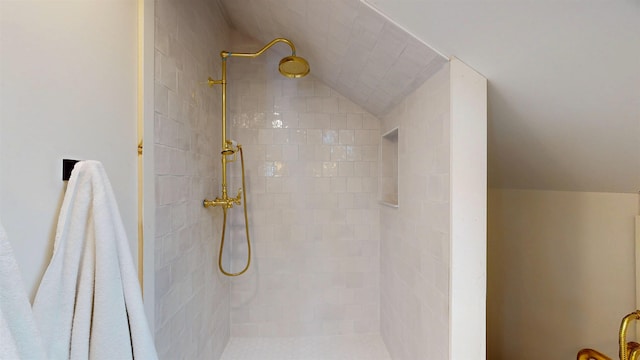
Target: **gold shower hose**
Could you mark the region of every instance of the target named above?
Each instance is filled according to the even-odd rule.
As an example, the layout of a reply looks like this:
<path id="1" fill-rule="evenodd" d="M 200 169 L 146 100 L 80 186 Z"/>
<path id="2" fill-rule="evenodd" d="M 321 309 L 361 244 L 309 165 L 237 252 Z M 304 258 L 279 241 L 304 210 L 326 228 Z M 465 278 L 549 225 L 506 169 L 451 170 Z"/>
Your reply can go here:
<path id="1" fill-rule="evenodd" d="M 244 210 L 245 228 L 248 251 L 246 265 L 242 271 L 235 273 L 225 271 L 222 264 L 222 259 L 225 241 L 225 237 L 227 218 L 227 214 L 228 208 L 225 206 L 222 207 L 223 211 L 223 223 L 218 262 L 219 270 L 225 275 L 235 277 L 244 274 L 249 268 L 251 261 L 251 246 L 248 225 L 247 202 L 244 161 L 242 145 L 238 144 L 237 148 L 240 154 L 242 181 L 242 195 L 244 199 Z"/>

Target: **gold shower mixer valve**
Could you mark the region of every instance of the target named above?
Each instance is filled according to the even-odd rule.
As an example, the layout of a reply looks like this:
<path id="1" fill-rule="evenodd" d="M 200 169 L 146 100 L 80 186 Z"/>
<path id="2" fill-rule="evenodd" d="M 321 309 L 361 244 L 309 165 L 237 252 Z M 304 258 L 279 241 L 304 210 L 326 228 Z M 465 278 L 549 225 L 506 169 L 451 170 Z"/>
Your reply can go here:
<path id="1" fill-rule="evenodd" d="M 213 200 L 209 200 L 205 199 L 203 202 L 204 208 L 212 207 L 221 206 L 227 209 L 231 209 L 234 205 L 240 205 L 242 198 L 242 188 L 238 188 L 238 192 L 236 197 L 228 197 L 225 190 L 222 197 L 223 198 L 217 197 Z"/>

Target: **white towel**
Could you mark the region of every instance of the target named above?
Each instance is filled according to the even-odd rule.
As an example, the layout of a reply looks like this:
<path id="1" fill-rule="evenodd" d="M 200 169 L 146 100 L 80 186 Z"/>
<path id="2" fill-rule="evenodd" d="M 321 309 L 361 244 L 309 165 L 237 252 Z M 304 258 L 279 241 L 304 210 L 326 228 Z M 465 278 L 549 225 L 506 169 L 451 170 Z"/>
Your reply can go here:
<path id="1" fill-rule="evenodd" d="M 34 315 L 41 332 L 45 349 L 50 359 L 158 359 L 144 311 L 136 270 L 131 255 L 129 245 L 111 186 L 101 163 L 94 161 L 81 161 L 75 165 L 68 184 L 57 226 L 53 257 L 40 285 L 33 306 Z"/>
<path id="2" fill-rule="evenodd" d="M 16 260 L 2 224 L 0 224 L 0 359 L 46 359 L 41 339 L 34 321 L 31 307 L 22 280 Z"/>

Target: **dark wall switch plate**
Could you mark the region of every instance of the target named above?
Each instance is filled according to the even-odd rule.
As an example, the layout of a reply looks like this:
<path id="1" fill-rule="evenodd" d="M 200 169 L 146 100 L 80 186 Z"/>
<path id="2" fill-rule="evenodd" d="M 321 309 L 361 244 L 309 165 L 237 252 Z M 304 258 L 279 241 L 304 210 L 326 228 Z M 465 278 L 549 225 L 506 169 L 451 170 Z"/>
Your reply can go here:
<path id="1" fill-rule="evenodd" d="M 63 159 L 62 174 L 62 179 L 63 181 L 67 181 L 70 179 L 71 173 L 75 165 L 80 160 Z"/>

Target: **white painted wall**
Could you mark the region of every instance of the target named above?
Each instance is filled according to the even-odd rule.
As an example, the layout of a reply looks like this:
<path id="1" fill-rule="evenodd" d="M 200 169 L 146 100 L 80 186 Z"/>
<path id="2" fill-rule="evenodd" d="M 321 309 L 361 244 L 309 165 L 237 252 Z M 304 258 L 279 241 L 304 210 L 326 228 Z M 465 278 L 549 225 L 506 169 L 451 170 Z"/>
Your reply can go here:
<path id="1" fill-rule="evenodd" d="M 613 358 L 617 358 L 617 334 L 621 318 L 635 309 L 635 247 L 634 222 L 639 211 L 638 194 L 568 192 L 491 189 L 489 193 L 489 228 L 488 357 L 492 359 L 574 359 L 577 351 L 586 347 L 594 348 Z"/>
<path id="2" fill-rule="evenodd" d="M 115 0 L 92 1 L 0 1 L 0 218 L 6 229 L 17 258 L 29 294 L 32 298 L 51 256 L 56 221 L 66 185 L 61 181 L 61 164 L 63 158 L 102 160 L 112 184 L 135 257 L 137 249 L 136 141 L 137 39 L 137 5 L 135 1 Z"/>
<path id="3" fill-rule="evenodd" d="M 487 79 L 454 57 L 450 64 L 450 147 L 451 235 L 450 274 L 450 359 L 457 360 L 480 359 L 486 358 L 486 278 L 487 164 Z"/>

